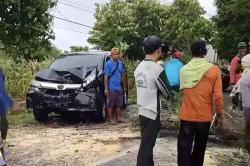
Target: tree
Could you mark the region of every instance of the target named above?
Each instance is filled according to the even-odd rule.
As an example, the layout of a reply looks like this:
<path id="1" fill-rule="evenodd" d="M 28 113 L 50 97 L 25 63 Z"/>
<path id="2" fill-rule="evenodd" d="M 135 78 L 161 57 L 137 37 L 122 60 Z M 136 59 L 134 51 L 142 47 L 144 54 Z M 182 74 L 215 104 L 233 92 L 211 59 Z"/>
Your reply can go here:
<path id="1" fill-rule="evenodd" d="M 7 55 L 11 55 L 15 58 L 22 57 L 26 59 L 30 59 L 37 58 L 34 53 L 40 50 L 46 49 L 50 49 L 51 47 L 50 39 L 53 39 L 53 32 L 50 26 L 51 20 L 52 22 L 52 17 L 49 13 L 49 9 L 51 9 L 56 4 L 50 0 L 36 1 L 38 0 L 2 0 L 0 7 L 0 33 L 1 39 L 4 45 L 4 50 Z"/>
<path id="2" fill-rule="evenodd" d="M 127 46 L 124 52 L 131 58 L 143 58 L 142 44 L 144 37 L 151 35 L 156 35 L 163 39 L 169 40 L 175 46 L 185 51 L 190 49 L 189 48 L 190 43 L 196 39 L 204 38 L 206 40 L 210 42 L 213 35 L 213 23 L 203 17 L 204 11 L 196 0 L 176 0 L 172 6 L 160 4 L 160 1 L 154 0 L 132 0 L 128 1 L 120 0 L 111 0 L 110 3 L 103 6 L 97 5 L 95 17 L 96 17 L 96 23 L 89 39 L 88 40 L 89 42 L 98 46 L 104 50 L 109 50 L 115 46 L 122 48 L 122 46 Z"/>
<path id="3" fill-rule="evenodd" d="M 79 46 L 71 46 L 70 48 L 71 52 L 75 52 L 88 51 L 89 50 L 88 46 L 83 46 L 85 47 Z"/>
<path id="4" fill-rule="evenodd" d="M 196 40 L 203 39 L 207 41 L 208 43 L 212 43 L 212 40 L 214 36 L 214 26 L 213 22 L 203 17 L 204 11 L 197 0 L 175 0 L 173 4 L 169 10 L 169 16 L 168 14 L 164 20 L 165 20 L 165 24 L 163 28 L 164 30 L 163 32 L 167 39 L 169 39 L 174 47 L 187 53 L 190 54 L 190 46 L 192 42 Z"/>
<path id="5" fill-rule="evenodd" d="M 129 44 L 128 42 L 133 39 L 137 36 L 136 31 L 136 26 L 134 19 L 132 15 L 132 10 L 129 6 L 129 3 L 123 1 L 115 0 L 111 0 L 111 2 L 103 6 L 97 5 L 96 13 L 95 14 L 96 22 L 92 32 L 91 31 L 91 36 L 88 40 L 89 42 L 98 46 L 99 47 L 103 50 L 111 50 L 111 48 L 115 47 L 117 43 L 124 43 Z"/>
<path id="6" fill-rule="evenodd" d="M 158 1 L 150 0 L 135 0 L 130 2 L 119 0 L 111 0 L 109 3 L 103 6 L 97 5 L 96 13 L 95 16 L 97 21 L 91 34 L 91 36 L 88 40 L 89 42 L 98 46 L 104 50 L 109 50 L 113 47 L 119 47 L 123 52 L 127 52 L 130 57 L 137 55 L 137 57 L 142 55 L 142 39 L 151 34 L 159 35 L 159 16 L 160 4 Z"/>
<path id="7" fill-rule="evenodd" d="M 217 44 L 218 52 L 221 58 L 230 59 L 237 53 L 237 44 L 242 41 L 249 42 L 250 38 L 250 24 L 249 20 L 250 10 L 250 2 L 247 0 L 216 0 L 216 5 L 218 9 L 218 13 L 216 17 L 214 19 L 216 23 L 218 31 L 218 37 Z"/>
<path id="8" fill-rule="evenodd" d="M 39 61 L 46 60 L 44 59 L 50 58 L 54 58 L 60 56 L 62 53 L 63 52 L 54 46 L 50 46 L 52 47 L 46 48 L 47 47 L 41 48 L 35 52 L 33 54 L 34 59 L 38 60 Z"/>

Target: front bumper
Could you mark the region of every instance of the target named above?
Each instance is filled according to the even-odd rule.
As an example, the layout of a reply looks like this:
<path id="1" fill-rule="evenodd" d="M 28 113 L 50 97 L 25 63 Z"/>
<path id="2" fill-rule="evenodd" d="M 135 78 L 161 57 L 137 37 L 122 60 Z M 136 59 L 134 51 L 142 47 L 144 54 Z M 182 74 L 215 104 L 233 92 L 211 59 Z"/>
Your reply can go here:
<path id="1" fill-rule="evenodd" d="M 71 112 L 77 112 L 96 111 L 100 111 L 102 108 L 105 101 L 104 95 L 93 90 L 89 92 L 81 92 L 76 90 L 64 91 L 53 90 L 35 91 L 32 89 L 28 92 L 27 97 L 27 107 L 29 106 L 30 107 L 34 106 L 38 107 L 42 109 L 45 109 L 50 112 L 62 112 L 66 111 Z"/>

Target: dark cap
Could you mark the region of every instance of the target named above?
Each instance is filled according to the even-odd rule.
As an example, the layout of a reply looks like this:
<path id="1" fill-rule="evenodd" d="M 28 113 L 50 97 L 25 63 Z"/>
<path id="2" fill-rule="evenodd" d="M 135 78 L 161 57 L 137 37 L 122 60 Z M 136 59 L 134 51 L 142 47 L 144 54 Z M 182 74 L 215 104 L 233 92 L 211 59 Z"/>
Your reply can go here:
<path id="1" fill-rule="evenodd" d="M 156 36 L 152 35 L 154 36 L 149 36 L 145 38 L 143 44 L 144 50 L 146 54 L 150 54 L 154 53 L 157 49 L 161 47 L 162 43 L 161 39 Z"/>
<path id="2" fill-rule="evenodd" d="M 191 47 L 191 51 L 194 56 L 202 56 L 207 54 L 206 43 L 206 42 L 202 40 L 197 40 L 199 41 L 194 41 L 196 42 L 192 43 Z"/>

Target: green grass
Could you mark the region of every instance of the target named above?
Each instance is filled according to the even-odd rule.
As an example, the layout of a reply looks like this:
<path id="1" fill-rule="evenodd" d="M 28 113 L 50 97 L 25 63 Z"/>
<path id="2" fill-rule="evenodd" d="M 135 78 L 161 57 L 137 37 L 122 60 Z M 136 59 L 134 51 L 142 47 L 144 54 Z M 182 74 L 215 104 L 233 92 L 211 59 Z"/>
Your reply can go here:
<path id="1" fill-rule="evenodd" d="M 11 126 L 21 126 L 28 125 L 36 123 L 36 121 L 35 120 L 32 112 L 30 112 L 24 111 L 26 112 L 22 112 L 14 114 L 10 113 L 7 118 L 8 118 L 9 124 Z"/>

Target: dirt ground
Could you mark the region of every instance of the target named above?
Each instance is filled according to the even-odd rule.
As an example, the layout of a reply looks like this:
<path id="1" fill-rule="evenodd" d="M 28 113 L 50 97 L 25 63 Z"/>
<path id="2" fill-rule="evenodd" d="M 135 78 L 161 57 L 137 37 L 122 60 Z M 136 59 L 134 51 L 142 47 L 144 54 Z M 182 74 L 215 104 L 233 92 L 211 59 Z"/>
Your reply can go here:
<path id="1" fill-rule="evenodd" d="M 92 166 L 99 162 L 118 154 L 128 149 L 138 147 L 139 143 L 139 132 L 132 132 L 131 127 L 129 123 L 123 123 L 113 126 L 106 123 L 84 122 L 66 123 L 59 117 L 54 116 L 50 119 L 48 123 L 44 124 L 34 123 L 18 126 L 11 124 L 7 140 L 9 152 L 8 157 L 8 165 L 13 166 Z M 227 162 L 246 163 L 247 154 L 242 152 L 240 148 L 236 147 L 232 148 L 219 143 L 216 143 L 208 148 L 205 165 L 207 166 L 222 165 Z M 234 138 L 235 136 L 243 135 L 241 131 L 243 122 L 242 112 L 235 112 L 228 109 L 230 101 L 228 98 L 225 98 L 225 105 L 227 113 L 225 116 L 226 120 L 224 133 L 220 134 L 227 138 Z M 178 116 L 169 113 L 164 124 L 172 129 L 178 128 Z M 170 154 L 174 154 L 172 158 L 176 159 L 176 136 L 174 136 L 174 143 L 164 143 L 166 149 L 172 149 Z M 161 146 L 157 145 L 159 154 L 162 154 Z M 130 107 L 130 112 L 137 107 Z M 135 110 L 135 115 L 137 118 L 137 111 Z M 170 135 L 167 132 L 164 137 Z M 136 148 L 134 156 L 135 157 L 137 150 Z M 169 137 L 162 140 L 170 139 Z M 213 148 L 216 144 L 217 147 Z M 221 141 L 225 143 L 222 139 Z"/>
<path id="2" fill-rule="evenodd" d="M 8 165 L 13 166 L 28 166 L 32 165 L 41 166 L 62 166 L 77 165 L 81 166 L 86 165 L 92 165 L 92 163 L 118 153 L 131 146 L 133 146 L 133 141 L 129 140 L 129 138 L 137 137 L 138 133 L 130 133 L 129 124 L 125 123 L 114 126 L 111 126 L 106 123 L 102 124 L 97 124 L 93 123 L 89 124 L 84 123 L 72 124 L 68 124 L 53 122 L 51 122 L 45 125 L 35 125 L 23 127 L 11 127 L 9 131 L 8 142 L 9 151 L 8 160 Z"/>

